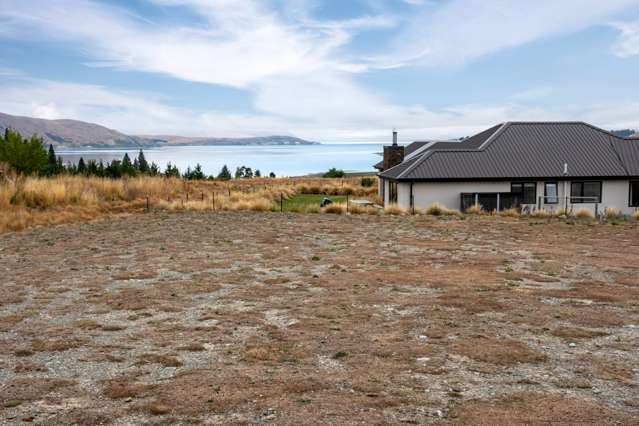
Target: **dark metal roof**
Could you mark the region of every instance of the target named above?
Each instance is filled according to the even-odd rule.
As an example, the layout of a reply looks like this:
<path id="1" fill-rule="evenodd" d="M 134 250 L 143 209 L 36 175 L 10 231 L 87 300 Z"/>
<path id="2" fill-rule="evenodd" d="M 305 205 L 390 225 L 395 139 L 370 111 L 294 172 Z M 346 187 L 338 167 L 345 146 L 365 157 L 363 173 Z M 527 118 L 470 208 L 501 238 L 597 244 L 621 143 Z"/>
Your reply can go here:
<path id="1" fill-rule="evenodd" d="M 508 122 L 480 133 L 466 140 L 474 148 L 460 149 L 429 149 L 406 166 L 401 164 L 379 174 L 383 177 L 400 180 L 498 179 L 563 177 L 564 164 L 568 164 L 568 177 L 612 177 L 639 176 L 639 142 L 617 137 L 603 130 L 582 122 Z"/>

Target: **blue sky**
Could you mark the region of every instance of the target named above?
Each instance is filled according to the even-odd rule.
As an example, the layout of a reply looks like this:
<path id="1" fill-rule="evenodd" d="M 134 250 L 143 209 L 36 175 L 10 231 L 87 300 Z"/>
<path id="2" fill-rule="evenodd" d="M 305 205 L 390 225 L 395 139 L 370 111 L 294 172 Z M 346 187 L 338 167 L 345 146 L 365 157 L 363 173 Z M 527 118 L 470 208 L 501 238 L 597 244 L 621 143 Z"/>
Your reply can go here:
<path id="1" fill-rule="evenodd" d="M 237 136 L 285 134 L 327 142 L 375 142 L 387 140 L 392 127 L 399 128 L 401 140 L 461 137 L 506 120 L 583 120 L 607 128 L 639 128 L 639 1 L 635 0 L 253 0 L 141 0 L 97 1 L 69 0 L 0 0 L 0 112 L 47 118 L 71 118 L 99 123 L 130 134 L 174 134 L 194 136 Z"/>

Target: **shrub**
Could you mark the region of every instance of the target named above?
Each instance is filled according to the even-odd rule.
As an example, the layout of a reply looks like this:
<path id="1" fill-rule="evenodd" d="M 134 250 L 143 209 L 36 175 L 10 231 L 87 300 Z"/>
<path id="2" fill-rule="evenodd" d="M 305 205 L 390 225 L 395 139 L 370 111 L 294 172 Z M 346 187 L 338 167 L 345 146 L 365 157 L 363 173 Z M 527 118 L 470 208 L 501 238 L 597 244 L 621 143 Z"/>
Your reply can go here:
<path id="1" fill-rule="evenodd" d="M 340 170 L 335 168 L 331 168 L 325 173 L 323 175 L 324 178 L 340 178 L 344 177 L 345 174 L 343 170 Z"/>
<path id="2" fill-rule="evenodd" d="M 506 209 L 499 212 L 499 215 L 505 217 L 511 217 L 515 218 L 519 217 L 519 213 L 517 209 L 513 208 L 509 208 L 511 209 Z"/>
<path id="3" fill-rule="evenodd" d="M 639 221 L 639 210 L 635 210 L 632 214 L 631 217 L 635 220 Z"/>
<path id="4" fill-rule="evenodd" d="M 581 208 L 575 212 L 574 216 L 581 219 L 594 219 L 594 215 L 592 211 L 589 209 L 585 208 Z"/>
<path id="5" fill-rule="evenodd" d="M 346 211 L 346 207 L 344 204 L 338 203 L 332 203 L 334 204 L 330 204 L 322 209 L 323 213 L 336 214 L 344 214 Z"/>
<path id="6" fill-rule="evenodd" d="M 547 218 L 551 216 L 551 214 L 548 210 L 542 209 L 537 209 L 530 214 L 530 217 L 537 218 Z"/>
<path id="7" fill-rule="evenodd" d="M 397 204 L 390 204 L 384 208 L 384 212 L 385 214 L 394 215 L 403 215 L 407 213 L 407 210 L 398 206 Z"/>
<path id="8" fill-rule="evenodd" d="M 439 203 L 434 203 L 428 207 L 425 213 L 428 215 L 438 216 L 446 214 L 446 208 L 444 207 Z"/>
<path id="9" fill-rule="evenodd" d="M 607 219 L 616 219 L 621 217 L 622 216 L 620 210 L 614 207 L 606 207 L 603 212 L 604 217 Z"/>
<path id="10" fill-rule="evenodd" d="M 476 215 L 482 214 L 484 213 L 483 206 L 480 204 L 476 204 L 466 209 L 466 213 L 469 214 L 478 214 Z"/>
<path id="11" fill-rule="evenodd" d="M 360 181 L 360 185 L 363 187 L 373 187 L 375 184 L 375 179 L 370 177 L 362 177 Z"/>

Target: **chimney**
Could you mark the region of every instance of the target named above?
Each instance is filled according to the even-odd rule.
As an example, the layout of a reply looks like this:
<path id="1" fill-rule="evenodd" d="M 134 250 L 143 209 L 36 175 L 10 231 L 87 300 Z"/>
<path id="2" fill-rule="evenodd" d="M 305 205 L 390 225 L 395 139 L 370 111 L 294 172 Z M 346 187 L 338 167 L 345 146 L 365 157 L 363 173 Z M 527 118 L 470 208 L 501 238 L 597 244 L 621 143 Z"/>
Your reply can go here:
<path id="1" fill-rule="evenodd" d="M 383 170 L 386 170 L 399 164 L 403 162 L 404 158 L 404 147 L 397 144 L 397 138 L 398 132 L 395 130 L 393 130 L 393 140 L 392 145 L 388 146 L 384 146 L 383 165 Z"/>

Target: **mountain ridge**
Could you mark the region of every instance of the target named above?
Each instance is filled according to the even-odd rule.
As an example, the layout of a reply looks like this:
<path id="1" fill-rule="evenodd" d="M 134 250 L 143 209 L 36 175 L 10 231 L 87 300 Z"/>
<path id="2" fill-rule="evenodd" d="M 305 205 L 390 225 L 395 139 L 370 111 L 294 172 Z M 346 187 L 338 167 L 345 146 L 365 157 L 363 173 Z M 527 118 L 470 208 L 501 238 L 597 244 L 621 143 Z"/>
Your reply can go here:
<path id="1" fill-rule="evenodd" d="M 60 119 L 52 120 L 22 116 L 16 116 L 0 112 L 0 132 L 9 127 L 25 137 L 37 136 L 42 138 L 46 144 L 50 144 L 59 149 L 69 149 L 92 148 L 98 149 L 117 148 L 153 148 L 165 146 L 175 146 L 220 145 L 313 145 L 318 143 L 291 136 L 275 135 L 271 136 L 234 138 L 222 137 L 192 137 L 169 135 L 154 136 L 146 135 L 129 135 L 98 124 L 69 119 Z"/>

